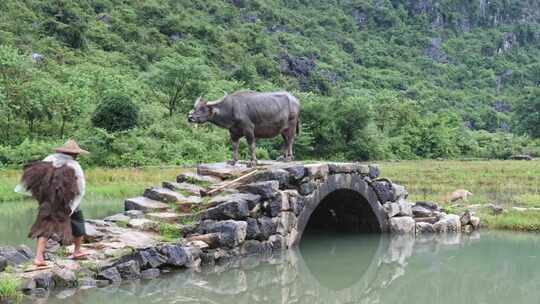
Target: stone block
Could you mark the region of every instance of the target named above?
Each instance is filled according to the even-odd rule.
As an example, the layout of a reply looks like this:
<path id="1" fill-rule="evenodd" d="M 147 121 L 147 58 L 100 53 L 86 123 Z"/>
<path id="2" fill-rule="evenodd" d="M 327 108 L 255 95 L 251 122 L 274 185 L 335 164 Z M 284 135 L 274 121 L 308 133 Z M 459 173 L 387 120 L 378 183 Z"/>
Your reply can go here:
<path id="1" fill-rule="evenodd" d="M 171 190 L 174 191 L 184 192 L 192 195 L 199 196 L 200 196 L 201 191 L 205 190 L 204 189 L 203 187 L 190 183 L 183 182 L 181 183 L 165 181 L 162 184 L 163 187 Z"/>
<path id="2" fill-rule="evenodd" d="M 274 197 L 279 189 L 279 182 L 275 181 L 267 181 L 263 182 L 252 183 L 238 187 L 238 190 L 242 192 L 247 192 L 255 194 L 260 195 L 262 199 L 268 199 Z"/>
<path id="3" fill-rule="evenodd" d="M 52 271 L 53 278 L 55 287 L 60 287 L 65 288 L 76 287 L 77 285 L 77 280 L 76 276 L 74 272 L 66 268 L 54 268 Z"/>
<path id="4" fill-rule="evenodd" d="M 197 174 L 204 176 L 211 176 L 216 177 L 222 179 L 226 179 L 235 178 L 248 173 L 253 169 L 246 166 L 242 164 L 230 165 L 226 163 L 222 162 L 223 163 L 203 164 L 197 165 Z"/>
<path id="5" fill-rule="evenodd" d="M 328 177 L 329 171 L 329 166 L 326 164 L 308 164 L 310 165 L 305 165 L 306 172 L 306 176 L 310 178 L 311 179 L 319 179 L 324 180 Z"/>
<path id="6" fill-rule="evenodd" d="M 270 168 L 266 170 L 258 172 L 248 179 L 249 184 L 250 183 L 267 181 L 271 181 L 273 180 L 279 182 L 279 188 L 284 188 L 290 184 L 290 173 L 283 169 Z"/>
<path id="7" fill-rule="evenodd" d="M 435 231 L 432 224 L 425 222 L 417 222 L 416 225 L 416 233 L 419 234 L 434 233 Z"/>
<path id="8" fill-rule="evenodd" d="M 317 185 L 316 183 L 312 181 L 306 180 L 306 181 L 301 183 L 299 189 L 299 193 L 302 195 L 308 195 L 314 192 L 317 187 Z"/>
<path id="9" fill-rule="evenodd" d="M 416 223 L 412 217 L 394 217 L 390 219 L 390 230 L 392 233 L 399 234 L 413 234 L 415 233 L 415 229 Z"/>
<path id="10" fill-rule="evenodd" d="M 161 187 L 153 187 L 151 188 L 147 188 L 144 192 L 143 196 L 153 200 L 158 201 L 165 203 L 174 203 L 179 202 L 186 197 L 179 193 L 169 189 Z"/>
<path id="11" fill-rule="evenodd" d="M 168 209 L 169 205 L 164 203 L 149 199 L 145 197 L 138 197 L 134 198 L 128 199 L 125 202 L 125 211 L 135 210 L 139 210 L 143 212 L 155 212 L 164 211 Z"/>
<path id="12" fill-rule="evenodd" d="M 122 222 L 127 223 L 131 218 L 128 216 L 122 213 L 118 213 L 120 214 L 117 214 L 104 218 L 104 221 L 116 223 L 117 222 Z"/>
<path id="13" fill-rule="evenodd" d="M 240 250 L 240 254 L 244 256 L 255 255 L 261 255 L 268 254 L 272 252 L 272 248 L 270 244 L 266 242 L 262 242 L 255 240 L 246 240 L 241 246 Z"/>
<path id="14" fill-rule="evenodd" d="M 151 220 L 147 219 L 130 219 L 127 226 L 141 231 L 159 231 L 159 224 Z"/>
<path id="15" fill-rule="evenodd" d="M 218 183 L 222 181 L 222 179 L 214 176 L 209 176 L 201 175 L 191 172 L 186 172 L 177 176 L 177 182 L 180 183 L 184 182 L 198 184 L 214 184 Z"/>
<path id="16" fill-rule="evenodd" d="M 368 175 L 371 179 L 375 179 L 379 177 L 380 175 L 380 170 L 378 165 L 376 164 L 371 164 L 373 165 L 369 165 L 369 171 Z"/>
<path id="17" fill-rule="evenodd" d="M 156 213 L 148 213 L 146 214 L 146 218 L 152 221 L 164 223 L 168 223 L 173 224 L 179 221 L 180 217 L 177 213 L 169 212 L 160 212 Z"/>
<path id="18" fill-rule="evenodd" d="M 139 279 L 141 276 L 140 270 L 140 266 L 138 262 L 134 260 L 130 260 L 130 261 L 116 265 L 116 267 L 122 279 L 128 280 L 132 280 Z"/>
<path id="19" fill-rule="evenodd" d="M 220 204 L 215 207 L 205 210 L 201 217 L 204 219 L 220 220 L 233 219 L 246 219 L 249 215 L 249 210 L 248 203 L 243 200 L 239 200 L 235 201 L 228 201 Z"/>
<path id="20" fill-rule="evenodd" d="M 306 174 L 306 170 L 304 166 L 302 165 L 292 165 L 282 168 L 285 170 L 289 173 L 290 179 L 292 183 L 296 183 L 304 178 Z"/>
<path id="21" fill-rule="evenodd" d="M 232 248 L 236 247 L 240 244 L 246 239 L 247 233 L 247 223 L 244 221 L 239 221 L 229 220 L 217 222 L 211 225 L 208 229 L 210 233 L 220 233 L 220 245 L 225 247 Z"/>
<path id="22" fill-rule="evenodd" d="M 109 281 L 111 283 L 118 283 L 122 281 L 121 275 L 116 267 L 110 267 L 98 273 L 97 278 L 100 279 Z"/>
<path id="23" fill-rule="evenodd" d="M 258 219 L 259 229 L 260 230 L 262 239 L 268 239 L 271 235 L 276 233 L 277 231 L 277 224 L 272 218 L 268 217 L 262 217 Z"/>

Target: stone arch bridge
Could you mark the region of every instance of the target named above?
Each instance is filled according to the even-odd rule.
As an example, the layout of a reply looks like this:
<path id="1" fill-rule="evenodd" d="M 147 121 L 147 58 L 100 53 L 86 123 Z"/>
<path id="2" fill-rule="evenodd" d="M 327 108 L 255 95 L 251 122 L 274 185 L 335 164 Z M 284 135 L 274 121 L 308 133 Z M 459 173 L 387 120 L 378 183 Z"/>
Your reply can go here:
<path id="1" fill-rule="evenodd" d="M 197 173 L 184 173 L 179 175 L 176 182 L 164 182 L 162 187 L 146 189 L 143 197 L 126 200 L 126 210 L 138 209 L 147 213 L 146 218 L 158 221 L 185 222 L 196 219 L 188 225 L 181 225 L 184 236 L 190 245 L 197 246 L 203 250 L 203 263 L 205 257 L 211 263 L 223 256 L 241 256 L 266 253 L 293 247 L 300 242 L 304 233 L 322 231 L 366 233 L 386 233 L 409 234 L 433 232 L 461 231 L 461 220 L 458 216 L 445 214 L 435 204 L 421 203 L 413 206 L 407 199 L 408 194 L 404 187 L 379 176 L 379 166 L 354 163 L 293 163 L 263 162 L 255 172 L 243 165 L 231 166 L 222 163 L 198 165 Z M 197 194 L 229 185 L 231 180 L 244 176 L 249 173 L 248 177 L 227 187 L 214 197 L 201 197 Z M 171 204 L 181 213 L 170 212 Z"/>
<path id="2" fill-rule="evenodd" d="M 249 256 L 272 257 L 274 253 L 299 245 L 304 234 L 325 231 L 357 233 L 392 233 L 408 239 L 420 234 L 471 231 L 479 227 L 479 219 L 467 213 L 462 216 L 446 214 L 433 203 L 419 201 L 413 206 L 408 200 L 405 188 L 379 176 L 379 166 L 354 163 L 288 163 L 266 162 L 254 169 L 239 165 L 212 164 L 198 165 L 197 172 L 187 171 L 179 175 L 176 181 L 165 181 L 158 187 L 147 188 L 141 196 L 125 200 L 125 211 L 101 220 L 86 220 L 87 233 L 84 246 L 89 253 L 88 262 L 92 267 L 85 268 L 86 277 L 78 278 L 68 266 L 73 262 L 55 254 L 55 243 L 46 254 L 56 261 L 53 269 L 25 271 L 23 265 L 32 258 L 32 250 L 23 246 L 19 248 L 0 248 L 0 273 L 10 264 L 23 283 L 22 290 L 29 294 L 38 289 L 49 290 L 55 287 L 99 285 L 143 278 L 155 278 L 161 275 L 161 269 L 218 265 L 217 269 Z M 346 290 L 364 290 L 369 280 L 363 280 Z M 336 294 L 328 290 L 330 296 L 347 298 L 351 294 L 347 291 Z M 371 278 L 375 268 L 370 265 L 362 277 Z M 175 231 L 175 238 L 163 239 L 164 231 Z M 370 257 L 379 257 L 379 253 L 373 252 Z M 203 194 L 216 193 L 210 197 Z"/>

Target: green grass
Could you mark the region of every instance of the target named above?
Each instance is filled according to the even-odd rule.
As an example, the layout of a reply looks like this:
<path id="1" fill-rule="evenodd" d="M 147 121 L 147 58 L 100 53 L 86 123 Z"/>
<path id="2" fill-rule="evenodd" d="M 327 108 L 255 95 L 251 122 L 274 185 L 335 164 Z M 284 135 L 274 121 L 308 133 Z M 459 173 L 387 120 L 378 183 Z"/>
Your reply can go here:
<path id="1" fill-rule="evenodd" d="M 159 229 L 160 237 L 161 235 L 163 241 L 173 242 L 181 238 L 182 237 L 182 233 L 181 229 L 177 226 L 172 224 L 164 223 L 160 223 Z"/>
<path id="2" fill-rule="evenodd" d="M 486 212 L 481 212 L 480 215 L 481 219 L 485 225 L 491 229 L 509 230 L 520 231 L 529 231 L 540 232 L 540 211 L 521 212 L 513 211 L 508 211 L 503 214 L 499 215 L 492 215 Z"/>
<path id="3" fill-rule="evenodd" d="M 412 202 L 426 200 L 437 202 L 443 207 L 458 212 L 473 204 L 487 204 L 491 203 L 503 206 L 508 209 L 514 206 L 521 207 L 540 207 L 540 161 L 502 161 L 498 160 L 450 161 L 439 161 L 425 160 L 421 161 L 386 162 L 380 163 L 381 175 L 390 178 L 393 182 L 404 185 L 409 193 L 409 198 Z M 482 208 L 478 214 L 486 227 L 494 229 L 501 229 L 531 231 L 540 231 L 540 212 L 518 212 L 510 211 L 494 217 Z M 468 203 L 460 202 L 454 203 L 461 206 L 449 206 L 442 203 L 442 199 L 446 194 L 460 188 L 464 188 L 474 193 Z"/>
<path id="4" fill-rule="evenodd" d="M 2 303 L 10 301 L 14 301 L 15 303 L 19 303 L 23 297 L 22 293 L 18 291 L 18 287 L 20 282 L 18 279 L 11 275 L 7 274 L 2 274 L 4 275 L 0 275 L 0 303 Z"/>

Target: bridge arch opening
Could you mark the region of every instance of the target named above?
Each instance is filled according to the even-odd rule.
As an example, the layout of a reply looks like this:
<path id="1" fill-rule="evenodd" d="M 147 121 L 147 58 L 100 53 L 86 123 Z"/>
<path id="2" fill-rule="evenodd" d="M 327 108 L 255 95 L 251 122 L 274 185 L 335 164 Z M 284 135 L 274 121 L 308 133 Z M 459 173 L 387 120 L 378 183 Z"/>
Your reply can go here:
<path id="1" fill-rule="evenodd" d="M 381 233 L 381 227 L 379 220 L 367 199 L 360 193 L 356 191 L 348 189 L 338 189 L 325 196 L 311 214 L 304 230 L 304 234 L 318 233 L 322 232 L 335 233 Z"/>

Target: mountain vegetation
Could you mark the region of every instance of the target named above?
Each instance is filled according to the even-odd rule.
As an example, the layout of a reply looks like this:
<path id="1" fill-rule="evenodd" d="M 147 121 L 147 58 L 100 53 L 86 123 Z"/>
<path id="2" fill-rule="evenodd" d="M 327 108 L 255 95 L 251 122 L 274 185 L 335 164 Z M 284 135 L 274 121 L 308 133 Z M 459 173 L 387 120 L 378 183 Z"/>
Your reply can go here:
<path id="1" fill-rule="evenodd" d="M 193 127 L 187 123 L 186 116 L 198 95 L 213 100 L 235 90 L 289 90 L 302 102 L 301 129 L 296 146 L 296 158 L 344 160 L 446 158 L 504 158 L 521 153 L 540 156 L 540 3 L 534 0 L 146 0 L 5 0 L 0 2 L 0 166 L 16 166 L 40 157 L 71 136 L 93 154 L 83 159 L 87 166 L 138 166 L 162 164 L 181 164 L 229 159 L 230 147 L 227 131 L 211 126 Z M 277 157 L 281 139 L 260 141 L 258 151 L 260 159 Z M 243 143 L 242 153 L 247 156 L 247 145 Z"/>

